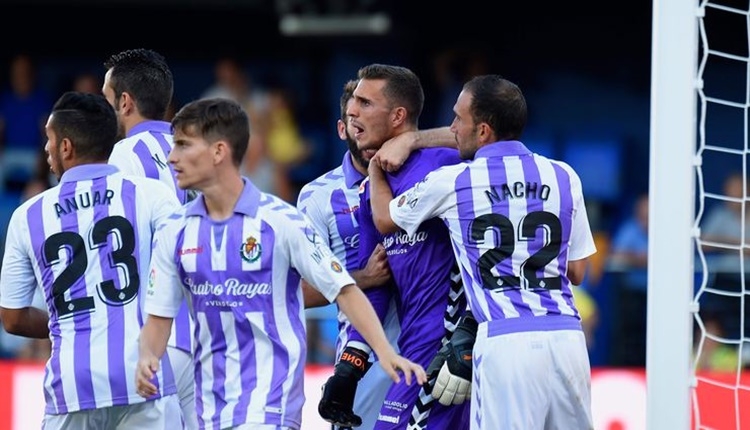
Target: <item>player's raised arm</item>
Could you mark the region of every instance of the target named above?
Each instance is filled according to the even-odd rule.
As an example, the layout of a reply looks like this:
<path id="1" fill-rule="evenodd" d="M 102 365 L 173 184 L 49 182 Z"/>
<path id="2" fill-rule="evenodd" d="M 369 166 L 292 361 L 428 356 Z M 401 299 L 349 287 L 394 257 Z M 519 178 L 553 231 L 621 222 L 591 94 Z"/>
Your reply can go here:
<path id="1" fill-rule="evenodd" d="M 400 382 L 399 370 L 403 373 L 407 384 L 410 385 L 413 377 L 420 386 L 426 381 L 426 374 L 422 367 L 398 355 L 387 339 L 376 314 L 368 299 L 361 290 L 353 284 L 342 288 L 336 300 L 342 311 L 377 354 L 380 364 L 388 375 L 396 382 Z"/>

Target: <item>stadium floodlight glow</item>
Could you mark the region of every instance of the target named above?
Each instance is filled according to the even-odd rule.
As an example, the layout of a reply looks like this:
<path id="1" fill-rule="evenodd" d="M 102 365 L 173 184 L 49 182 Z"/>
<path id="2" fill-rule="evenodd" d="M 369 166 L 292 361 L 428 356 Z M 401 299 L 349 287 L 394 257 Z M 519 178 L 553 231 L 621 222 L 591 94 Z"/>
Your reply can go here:
<path id="1" fill-rule="evenodd" d="M 390 16 L 382 13 L 358 15 L 304 15 L 288 14 L 282 16 L 279 22 L 279 28 L 282 35 L 287 36 L 328 36 L 351 35 L 383 35 L 389 33 L 391 26 Z"/>

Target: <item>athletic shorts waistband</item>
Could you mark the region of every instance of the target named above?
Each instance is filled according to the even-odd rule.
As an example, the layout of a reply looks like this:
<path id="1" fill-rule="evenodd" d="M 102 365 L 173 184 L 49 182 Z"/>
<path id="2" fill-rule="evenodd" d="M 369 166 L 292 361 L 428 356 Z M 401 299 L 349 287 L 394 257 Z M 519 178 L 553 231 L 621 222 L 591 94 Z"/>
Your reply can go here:
<path id="1" fill-rule="evenodd" d="M 553 315 L 551 316 L 523 317 L 502 319 L 498 320 L 488 321 L 479 325 L 481 331 L 482 325 L 486 325 L 487 337 L 492 337 L 511 333 L 535 331 L 575 330 L 582 331 L 581 321 L 576 317 L 564 315 Z"/>

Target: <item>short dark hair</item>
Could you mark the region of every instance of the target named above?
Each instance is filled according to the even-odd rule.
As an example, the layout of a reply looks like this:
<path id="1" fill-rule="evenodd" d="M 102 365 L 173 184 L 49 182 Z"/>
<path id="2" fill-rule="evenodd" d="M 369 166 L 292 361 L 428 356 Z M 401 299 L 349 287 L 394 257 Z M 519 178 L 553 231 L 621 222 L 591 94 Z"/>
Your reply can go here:
<path id="1" fill-rule="evenodd" d="M 358 82 L 357 80 L 350 80 L 343 86 L 343 90 L 340 99 L 340 118 L 342 121 L 346 121 L 346 117 L 347 105 L 348 101 L 353 98 L 353 94 Z"/>
<path id="2" fill-rule="evenodd" d="M 384 94 L 387 99 L 396 106 L 403 106 L 407 112 L 407 119 L 409 123 L 418 126 L 418 121 L 423 109 L 424 101 L 424 92 L 420 81 L 417 75 L 409 69 L 405 67 L 392 65 L 380 64 L 375 63 L 363 67 L 358 70 L 358 79 L 379 80 L 385 80 L 386 84 L 383 89 Z"/>
<path id="3" fill-rule="evenodd" d="M 225 98 L 210 98 L 193 101 L 185 105 L 179 110 L 171 121 L 172 131 L 178 130 L 188 135 L 199 135 L 211 143 L 220 140 L 225 140 L 229 143 L 232 153 L 233 162 L 238 168 L 242 163 L 247 149 L 250 136 L 250 128 L 248 115 L 239 103 Z"/>
<path id="4" fill-rule="evenodd" d="M 174 86 L 172 73 L 164 57 L 155 51 L 149 49 L 139 48 L 120 52 L 111 56 L 104 62 L 104 66 L 107 70 L 111 70 L 110 81 L 115 94 L 115 100 L 118 101 L 123 92 L 129 93 L 135 101 L 140 114 L 146 118 L 154 120 L 163 120 L 167 114 L 168 108 L 172 100 Z"/>
<path id="5" fill-rule="evenodd" d="M 117 118 L 114 110 L 103 95 L 70 91 L 65 93 L 57 100 L 52 109 L 50 127 L 54 132 L 58 140 L 65 138 L 69 138 L 75 149 L 77 158 L 81 160 L 96 161 L 107 161 L 117 140 L 118 127 Z"/>
<path id="6" fill-rule="evenodd" d="M 477 76 L 465 83 L 463 87 L 464 91 L 472 94 L 471 113 L 474 124 L 487 123 L 493 131 L 498 140 L 519 140 L 527 123 L 527 105 L 521 89 L 517 85 L 497 74 L 491 74 Z"/>

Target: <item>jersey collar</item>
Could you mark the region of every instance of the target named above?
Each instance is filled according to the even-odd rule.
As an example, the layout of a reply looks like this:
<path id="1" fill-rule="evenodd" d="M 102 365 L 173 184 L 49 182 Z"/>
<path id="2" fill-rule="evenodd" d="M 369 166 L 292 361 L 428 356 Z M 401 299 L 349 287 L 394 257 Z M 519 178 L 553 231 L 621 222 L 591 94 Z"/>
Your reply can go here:
<path id="1" fill-rule="evenodd" d="M 83 164 L 72 167 L 65 171 L 61 177 L 60 182 L 72 182 L 84 180 L 88 180 L 102 177 L 113 174 L 119 171 L 119 169 L 113 165 L 105 163 L 93 163 L 91 164 Z"/>
<path id="2" fill-rule="evenodd" d="M 256 216 L 258 207 L 260 203 L 260 190 L 248 179 L 243 176 L 244 188 L 235 206 L 234 211 L 236 213 L 252 217 Z M 209 218 L 206 208 L 203 194 L 199 194 L 194 200 L 186 204 L 186 216 L 197 216 Z"/>
<path id="3" fill-rule="evenodd" d="M 136 124 L 127 134 L 127 138 L 145 131 L 149 131 L 159 133 L 171 134 L 171 124 L 165 121 L 147 120 Z"/>
<path id="4" fill-rule="evenodd" d="M 521 141 L 499 141 L 488 144 L 482 147 L 477 150 L 474 158 L 497 156 L 511 156 L 528 155 L 532 153 Z"/>
<path id="5" fill-rule="evenodd" d="M 342 169 L 344 174 L 345 182 L 348 188 L 352 188 L 359 185 L 366 175 L 363 175 L 354 167 L 350 151 L 347 151 L 344 156 L 342 163 Z"/>

